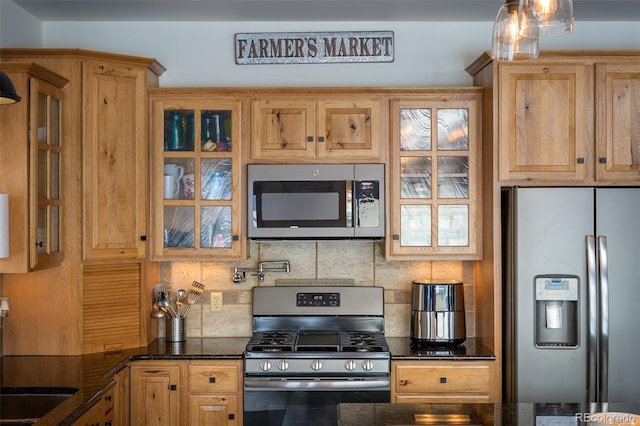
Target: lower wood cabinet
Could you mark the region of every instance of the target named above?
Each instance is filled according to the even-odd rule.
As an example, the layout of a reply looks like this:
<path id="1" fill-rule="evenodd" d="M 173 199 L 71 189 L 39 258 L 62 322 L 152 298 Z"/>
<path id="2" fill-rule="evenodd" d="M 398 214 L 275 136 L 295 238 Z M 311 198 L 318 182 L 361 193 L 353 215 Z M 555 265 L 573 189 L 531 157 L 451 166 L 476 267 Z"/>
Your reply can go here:
<path id="1" fill-rule="evenodd" d="M 131 378 L 131 397 L 130 416 L 132 425 L 187 425 L 210 426 L 226 425 L 235 426 L 242 425 L 242 360 L 212 360 L 210 361 L 149 361 L 132 363 L 130 368 Z"/>
<path id="2" fill-rule="evenodd" d="M 491 361 L 392 361 L 391 386 L 391 401 L 399 403 L 463 403 L 494 402 L 495 398 L 494 374 L 495 362 Z"/>
<path id="3" fill-rule="evenodd" d="M 72 423 L 72 426 L 115 426 L 120 424 L 116 422 L 116 418 L 114 406 L 115 396 L 118 392 L 116 386 L 114 386 L 107 391 L 103 396 L 103 398 L 99 400 L 88 410 Z"/>

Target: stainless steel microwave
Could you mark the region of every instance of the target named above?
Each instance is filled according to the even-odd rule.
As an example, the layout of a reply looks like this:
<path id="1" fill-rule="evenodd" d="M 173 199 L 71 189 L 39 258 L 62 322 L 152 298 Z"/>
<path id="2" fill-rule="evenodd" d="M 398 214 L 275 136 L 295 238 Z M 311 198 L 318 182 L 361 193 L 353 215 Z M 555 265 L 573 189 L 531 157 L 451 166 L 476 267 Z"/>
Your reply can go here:
<path id="1" fill-rule="evenodd" d="M 323 239 L 376 238 L 383 237 L 385 232 L 385 164 L 289 164 L 285 165 L 269 164 L 251 165 L 247 169 L 248 183 L 248 237 L 255 239 Z"/>

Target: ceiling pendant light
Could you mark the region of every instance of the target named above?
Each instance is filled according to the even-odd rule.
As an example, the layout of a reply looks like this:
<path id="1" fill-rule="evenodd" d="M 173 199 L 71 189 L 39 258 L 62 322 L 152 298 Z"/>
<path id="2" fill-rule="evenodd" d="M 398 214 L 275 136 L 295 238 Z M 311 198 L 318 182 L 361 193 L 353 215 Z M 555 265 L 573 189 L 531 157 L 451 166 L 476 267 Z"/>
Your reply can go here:
<path id="1" fill-rule="evenodd" d="M 21 97 L 17 95 L 15 88 L 12 82 L 8 76 L 4 72 L 0 71 L 0 105 L 7 104 L 12 104 L 20 101 Z"/>
<path id="2" fill-rule="evenodd" d="M 534 59 L 538 57 L 538 37 L 525 38 L 520 35 L 520 27 L 522 21 L 519 18 L 519 4 L 518 0 L 508 0 L 500 8 L 497 14 L 493 29 L 492 48 L 492 55 L 493 59 L 509 61 L 527 59 Z M 534 30 L 538 28 L 535 21 L 531 23 Z"/>
<path id="3" fill-rule="evenodd" d="M 536 37 L 544 38 L 564 35 L 573 32 L 574 21 L 572 0 L 519 0 L 520 31 L 520 35 L 531 38 Z M 537 30 L 527 23 L 537 21 Z"/>

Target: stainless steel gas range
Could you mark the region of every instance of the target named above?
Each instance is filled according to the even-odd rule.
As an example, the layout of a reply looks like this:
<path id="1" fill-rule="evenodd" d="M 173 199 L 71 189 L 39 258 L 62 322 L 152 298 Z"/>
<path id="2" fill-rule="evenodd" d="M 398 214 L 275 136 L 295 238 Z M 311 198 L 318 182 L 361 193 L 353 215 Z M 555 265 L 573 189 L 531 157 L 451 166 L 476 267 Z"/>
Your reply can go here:
<path id="1" fill-rule="evenodd" d="M 280 287 L 255 287 L 253 303 L 253 334 L 245 350 L 244 397 L 244 425 L 337 425 L 337 404 L 341 402 L 390 402 L 390 353 L 384 335 L 383 288 L 344 286 L 284 286 Z"/>

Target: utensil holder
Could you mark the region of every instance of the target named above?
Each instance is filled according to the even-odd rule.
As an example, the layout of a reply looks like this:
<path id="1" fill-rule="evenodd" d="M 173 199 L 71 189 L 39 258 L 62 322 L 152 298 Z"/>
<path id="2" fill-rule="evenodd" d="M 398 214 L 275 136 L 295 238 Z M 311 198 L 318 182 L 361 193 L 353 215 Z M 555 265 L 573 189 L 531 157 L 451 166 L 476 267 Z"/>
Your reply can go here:
<path id="1" fill-rule="evenodd" d="M 171 317 L 166 319 L 166 340 L 170 342 L 181 342 L 186 340 L 186 335 L 185 331 L 186 325 L 186 318 L 182 317 Z"/>

